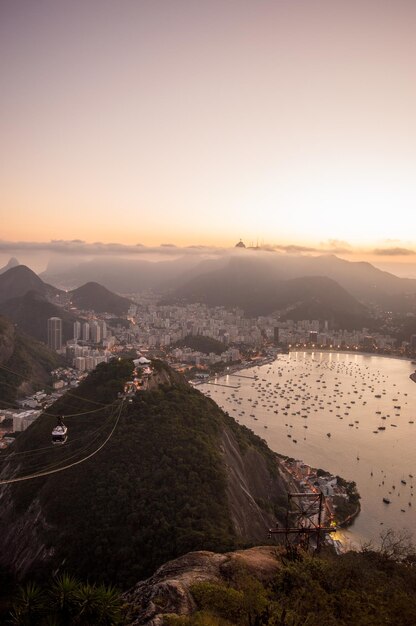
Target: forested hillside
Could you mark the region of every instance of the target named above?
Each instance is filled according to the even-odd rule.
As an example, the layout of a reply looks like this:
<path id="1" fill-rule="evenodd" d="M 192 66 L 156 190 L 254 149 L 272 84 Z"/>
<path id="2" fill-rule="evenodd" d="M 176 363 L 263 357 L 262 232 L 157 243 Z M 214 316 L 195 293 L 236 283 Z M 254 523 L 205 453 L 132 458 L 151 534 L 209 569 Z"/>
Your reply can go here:
<path id="1" fill-rule="evenodd" d="M 0 397 L 3 406 L 13 406 L 17 398 L 24 393 L 29 393 L 42 386 L 51 382 L 50 371 L 60 365 L 60 359 L 58 355 L 50 350 L 44 345 L 30 337 L 19 332 L 9 320 L 0 316 Z"/>
<path id="2" fill-rule="evenodd" d="M 109 364 L 101 364 L 79 388 L 63 397 L 18 438 L 14 450 L 3 462 L 2 478 L 26 475 L 52 467 L 56 469 L 78 461 L 95 451 L 115 428 L 114 433 L 100 452 L 84 462 L 58 473 L 3 487 L 3 512 L 0 524 L 0 561 L 21 576 L 45 568 L 66 569 L 82 578 L 126 586 L 149 574 L 166 560 L 196 549 L 228 550 L 247 541 L 265 537 L 284 486 L 279 482 L 275 456 L 262 441 L 222 412 L 215 403 L 193 389 L 163 364 L 156 362 L 154 378 L 163 382 L 150 391 L 138 393 L 132 403 L 121 403 L 117 396 L 134 368 L 131 361 L 115 360 Z M 63 414 L 69 429 L 68 443 L 64 446 L 50 446 L 50 434 L 56 420 L 51 414 Z M 262 482 L 244 473 L 245 458 Z"/>

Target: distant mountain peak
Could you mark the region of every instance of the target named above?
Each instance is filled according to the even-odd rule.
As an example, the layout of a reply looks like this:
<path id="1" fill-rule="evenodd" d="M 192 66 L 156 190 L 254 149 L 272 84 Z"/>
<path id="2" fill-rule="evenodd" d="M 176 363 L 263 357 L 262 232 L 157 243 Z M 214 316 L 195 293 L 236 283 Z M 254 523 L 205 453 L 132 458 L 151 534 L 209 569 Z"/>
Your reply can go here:
<path id="1" fill-rule="evenodd" d="M 11 257 L 8 262 L 4 267 L 0 268 L 0 274 L 1 274 L 7 271 L 12 268 L 16 267 L 20 265 L 20 263 L 15 257 Z"/>
<path id="2" fill-rule="evenodd" d="M 80 309 L 91 310 L 98 312 L 102 312 L 113 313 L 117 315 L 125 314 L 132 302 L 126 298 L 124 298 L 112 292 L 102 285 L 94 281 L 90 281 L 70 292 L 71 303 Z"/>

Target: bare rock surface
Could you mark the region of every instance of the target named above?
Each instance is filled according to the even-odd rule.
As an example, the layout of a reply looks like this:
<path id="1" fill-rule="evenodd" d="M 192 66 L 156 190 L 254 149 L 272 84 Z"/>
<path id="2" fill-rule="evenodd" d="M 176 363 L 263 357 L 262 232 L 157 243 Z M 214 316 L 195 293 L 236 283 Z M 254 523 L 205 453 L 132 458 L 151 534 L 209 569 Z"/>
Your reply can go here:
<path id="1" fill-rule="evenodd" d="M 190 590 L 193 584 L 204 582 L 229 582 L 234 576 L 243 569 L 250 575 L 263 582 L 270 581 L 281 566 L 277 558 L 277 548 L 272 546 L 260 546 L 254 548 L 221 554 L 207 551 L 201 551 L 189 553 L 165 564 L 156 571 L 154 575 L 147 579 L 138 583 L 135 587 L 125 594 L 125 599 L 131 607 L 130 626 L 138 626 L 142 625 L 157 626 L 163 625 L 165 614 L 187 615 L 193 612 L 196 607 Z"/>

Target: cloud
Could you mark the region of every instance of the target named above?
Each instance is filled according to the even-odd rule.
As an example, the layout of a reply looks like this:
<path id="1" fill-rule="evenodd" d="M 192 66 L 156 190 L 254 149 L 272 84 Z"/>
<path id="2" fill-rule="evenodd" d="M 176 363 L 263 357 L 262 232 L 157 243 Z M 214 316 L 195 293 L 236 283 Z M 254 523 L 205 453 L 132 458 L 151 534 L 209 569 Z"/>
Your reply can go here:
<path id="1" fill-rule="evenodd" d="M 48 252 L 66 255 L 81 255 L 88 256 L 109 255 L 130 256 L 153 255 L 173 256 L 190 255 L 217 255 L 231 252 L 231 250 L 224 248 L 194 245 L 194 246 L 179 247 L 172 244 L 162 244 L 158 246 L 146 246 L 142 244 L 127 245 L 118 243 L 106 243 L 100 242 L 88 243 L 84 241 L 75 239 L 76 240 L 52 240 L 48 242 L 32 242 L 24 241 L 16 242 L 0 240 L 0 252 Z"/>
<path id="2" fill-rule="evenodd" d="M 351 245 L 344 241 L 332 239 L 326 242 L 321 242 L 319 246 L 314 247 L 297 245 L 282 245 L 278 244 L 273 247 L 276 249 L 291 254 L 313 253 L 318 254 L 349 254 L 353 253 L 353 249 Z"/>
<path id="3" fill-rule="evenodd" d="M 326 242 L 322 242 L 320 245 L 333 253 L 346 254 L 353 252 L 353 247 L 347 241 L 335 239 L 330 239 Z"/>
<path id="4" fill-rule="evenodd" d="M 416 251 L 411 249 L 398 247 L 392 248 L 379 248 L 372 250 L 372 254 L 380 256 L 408 256 L 415 255 Z"/>
<path id="5" fill-rule="evenodd" d="M 318 252 L 319 250 L 318 248 L 296 245 L 275 245 L 274 248 L 275 249 L 283 251 L 287 253 L 293 254 L 297 254 L 307 252 Z"/>

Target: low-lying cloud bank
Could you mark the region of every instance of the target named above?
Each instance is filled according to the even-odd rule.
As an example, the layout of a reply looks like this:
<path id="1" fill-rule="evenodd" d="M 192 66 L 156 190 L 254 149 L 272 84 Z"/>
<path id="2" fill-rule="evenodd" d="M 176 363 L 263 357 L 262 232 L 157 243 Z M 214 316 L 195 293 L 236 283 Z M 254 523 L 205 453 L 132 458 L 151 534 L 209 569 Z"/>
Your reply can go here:
<path id="1" fill-rule="evenodd" d="M 416 255 L 416 251 L 411 249 L 398 247 L 393 248 L 377 248 L 372 251 L 373 254 L 379 256 L 395 256 L 393 257 L 402 256 L 409 256 Z"/>
<path id="2" fill-rule="evenodd" d="M 242 252 L 241 248 L 198 245 L 178 246 L 172 243 L 162 243 L 157 246 L 148 246 L 141 244 L 130 245 L 119 243 L 87 242 L 79 239 L 67 240 L 60 239 L 47 242 L 13 241 L 0 240 L 0 253 L 13 253 L 26 252 L 31 253 L 42 252 L 67 255 L 86 256 L 134 256 L 156 255 L 160 257 L 197 256 L 223 256 Z M 291 244 L 265 244 L 255 249 L 283 254 L 337 254 L 342 255 L 392 257 L 416 256 L 416 251 L 410 248 L 400 247 L 383 247 L 372 249 L 355 248 L 346 242 L 337 240 L 330 240 L 314 246 Z"/>
<path id="3" fill-rule="evenodd" d="M 123 256 L 149 255 L 154 254 L 166 256 L 191 255 L 203 254 L 204 255 L 217 255 L 229 251 L 229 249 L 214 247 L 194 245 L 190 246 L 179 247 L 173 244 L 161 244 L 158 246 L 146 246 L 142 244 L 129 245 L 118 243 L 110 243 L 96 242 L 90 243 L 80 240 L 52 240 L 49 242 L 31 242 L 23 241 L 19 242 L 5 241 L 0 241 L 0 252 L 48 252 L 69 255 L 77 255 L 94 256 L 105 255 L 114 256 L 118 255 Z"/>

